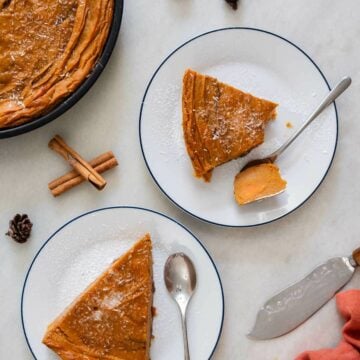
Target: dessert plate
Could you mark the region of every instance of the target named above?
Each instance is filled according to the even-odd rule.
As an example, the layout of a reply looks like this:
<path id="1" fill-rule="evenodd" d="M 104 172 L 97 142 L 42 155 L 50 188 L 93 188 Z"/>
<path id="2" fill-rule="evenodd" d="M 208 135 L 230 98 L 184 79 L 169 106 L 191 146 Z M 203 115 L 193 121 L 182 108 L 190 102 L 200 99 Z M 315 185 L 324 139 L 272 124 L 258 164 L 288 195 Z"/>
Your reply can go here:
<path id="1" fill-rule="evenodd" d="M 224 311 L 224 301 L 222 287 L 218 272 L 210 256 L 199 240 L 180 224 L 164 215 L 150 210 L 132 207 L 115 207 L 96 210 L 77 217 L 60 228 L 47 240 L 35 257 L 27 274 L 22 294 L 21 311 L 24 333 L 30 349 L 36 360 L 54 360 L 59 358 L 40 342 L 48 324 L 80 293 L 118 257 L 131 247 L 143 234 L 150 232 L 153 242 L 154 276 L 155 287 L 154 304 L 157 310 L 153 325 L 154 338 L 151 349 L 151 358 L 159 360 L 183 360 L 183 349 L 181 324 L 177 306 L 170 297 L 163 282 L 163 268 L 168 255 L 181 251 L 190 256 L 194 263 L 198 277 L 198 286 L 189 307 L 188 320 L 189 342 L 190 350 L 193 358 L 199 360 L 208 360 L 214 351 L 221 334 Z"/>
<path id="2" fill-rule="evenodd" d="M 163 192 L 178 206 L 192 215 L 208 222 L 226 226 L 251 226 L 267 223 L 285 216 L 303 204 L 317 189 L 327 174 L 335 152 L 337 140 L 337 113 L 335 104 L 330 106 L 296 141 L 277 162 L 283 177 L 288 183 L 286 191 L 278 196 L 240 207 L 236 203 L 233 197 L 233 183 L 235 175 L 249 161 L 270 153 L 288 138 L 295 129 L 299 127 L 330 89 L 328 82 L 319 68 L 309 56 L 297 46 L 282 37 L 266 31 L 250 28 L 227 28 L 213 31 L 197 36 L 179 47 L 164 60 L 154 74 L 147 87 L 140 112 L 139 130 L 141 146 L 146 164 L 153 178 Z M 264 144 L 253 150 L 246 156 L 223 165 L 215 169 L 210 183 L 206 183 L 194 177 L 191 162 L 187 154 L 183 137 L 181 98 L 183 73 L 188 68 L 216 77 L 221 81 L 258 96 L 279 103 L 277 119 L 267 126 Z"/>

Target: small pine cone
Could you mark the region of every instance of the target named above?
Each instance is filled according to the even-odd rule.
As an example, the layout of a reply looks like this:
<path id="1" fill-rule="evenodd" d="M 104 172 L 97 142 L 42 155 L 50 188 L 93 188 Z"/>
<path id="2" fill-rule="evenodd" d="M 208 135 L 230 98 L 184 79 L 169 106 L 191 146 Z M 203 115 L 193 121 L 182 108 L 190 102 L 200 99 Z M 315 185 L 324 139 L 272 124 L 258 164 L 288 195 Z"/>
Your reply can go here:
<path id="1" fill-rule="evenodd" d="M 9 229 L 6 235 L 11 237 L 14 240 L 19 243 L 23 243 L 27 241 L 31 233 L 32 225 L 33 225 L 30 220 L 26 214 L 20 215 L 21 214 L 16 214 L 14 218 L 9 222 Z"/>
<path id="2" fill-rule="evenodd" d="M 238 0 L 224 0 L 235 10 L 237 10 L 238 6 Z"/>

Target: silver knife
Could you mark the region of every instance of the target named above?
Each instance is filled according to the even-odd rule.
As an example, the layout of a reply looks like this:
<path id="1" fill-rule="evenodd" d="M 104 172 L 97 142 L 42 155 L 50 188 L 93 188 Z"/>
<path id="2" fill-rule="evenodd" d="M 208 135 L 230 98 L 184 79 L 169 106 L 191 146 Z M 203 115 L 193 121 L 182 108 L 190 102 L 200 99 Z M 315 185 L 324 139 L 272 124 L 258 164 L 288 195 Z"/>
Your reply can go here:
<path id="1" fill-rule="evenodd" d="M 260 340 L 272 339 L 283 335 L 293 330 L 314 314 L 318 310 L 334 296 L 339 289 L 349 282 L 353 275 L 357 266 L 360 266 L 360 248 L 353 252 L 352 256 L 348 257 L 337 257 L 329 260 L 315 269 L 303 279 L 279 293 L 267 301 L 259 311 L 256 320 L 253 330 L 247 336 Z"/>

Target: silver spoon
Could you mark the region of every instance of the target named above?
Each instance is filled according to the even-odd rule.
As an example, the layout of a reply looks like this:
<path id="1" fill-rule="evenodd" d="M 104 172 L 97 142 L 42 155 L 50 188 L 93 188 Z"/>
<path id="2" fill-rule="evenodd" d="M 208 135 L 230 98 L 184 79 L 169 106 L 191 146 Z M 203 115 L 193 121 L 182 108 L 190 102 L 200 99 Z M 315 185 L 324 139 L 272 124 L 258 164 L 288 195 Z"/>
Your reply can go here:
<path id="1" fill-rule="evenodd" d="M 315 119 L 319 114 L 339 96 L 350 86 L 351 82 L 351 77 L 344 77 L 329 93 L 322 101 L 319 105 L 315 110 L 298 130 L 282 145 L 275 151 L 269 155 L 261 159 L 252 160 L 243 167 L 240 172 L 252 166 L 259 165 L 263 163 L 274 163 L 278 156 L 280 156 L 296 139 Z"/>
<path id="2" fill-rule="evenodd" d="M 164 278 L 167 289 L 173 299 L 178 305 L 181 314 L 184 346 L 184 360 L 190 360 L 186 321 L 186 314 L 187 308 L 196 286 L 196 272 L 193 264 L 189 257 L 182 253 L 177 253 L 172 255 L 167 259 L 164 270 Z"/>

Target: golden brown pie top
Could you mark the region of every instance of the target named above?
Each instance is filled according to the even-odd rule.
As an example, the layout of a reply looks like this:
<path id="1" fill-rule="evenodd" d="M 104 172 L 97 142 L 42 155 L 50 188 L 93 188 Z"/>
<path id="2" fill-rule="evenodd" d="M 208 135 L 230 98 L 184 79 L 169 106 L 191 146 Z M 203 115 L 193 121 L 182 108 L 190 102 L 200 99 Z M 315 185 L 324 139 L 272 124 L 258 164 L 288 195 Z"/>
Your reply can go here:
<path id="1" fill-rule="evenodd" d="M 148 360 L 151 337 L 153 287 L 152 282 L 152 248 L 150 236 L 147 234 L 133 246 L 130 250 L 117 260 L 93 283 L 49 326 L 42 342 L 53 350 L 64 360 Z"/>
<path id="2" fill-rule="evenodd" d="M 275 118 L 277 104 L 257 97 L 220 82 L 215 78 L 200 74 L 190 69 L 185 72 L 183 80 L 183 127 L 185 142 L 196 176 L 204 178 L 208 182 L 211 177 L 212 170 L 217 166 L 246 154 L 264 141 L 264 127 L 268 121 Z"/>
<path id="3" fill-rule="evenodd" d="M 0 0 L 0 128 L 18 125 L 42 114 L 54 107 L 60 100 L 66 97 L 76 89 L 90 73 L 101 53 L 109 32 L 113 15 L 114 0 Z"/>

